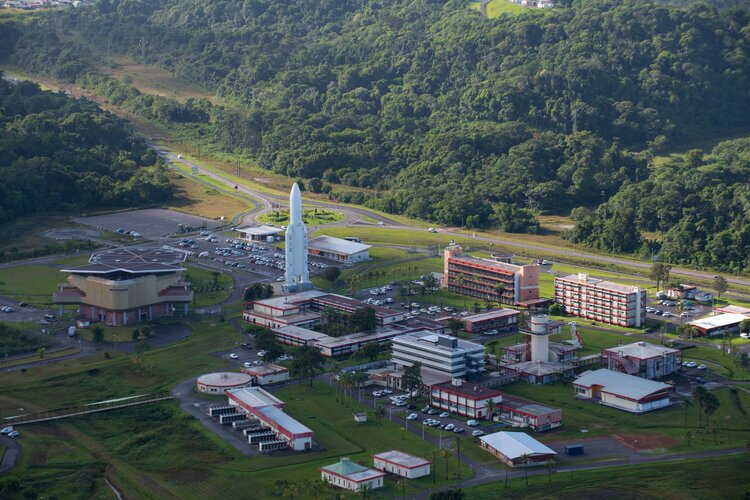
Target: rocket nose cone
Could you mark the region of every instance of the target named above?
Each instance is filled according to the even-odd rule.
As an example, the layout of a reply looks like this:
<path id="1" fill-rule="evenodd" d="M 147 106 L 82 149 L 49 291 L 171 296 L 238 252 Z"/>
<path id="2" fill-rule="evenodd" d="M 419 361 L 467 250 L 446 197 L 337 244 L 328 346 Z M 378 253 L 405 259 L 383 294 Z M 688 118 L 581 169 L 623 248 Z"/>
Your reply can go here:
<path id="1" fill-rule="evenodd" d="M 290 194 L 291 196 L 300 195 L 300 190 L 298 184 L 295 182 L 292 187 Z"/>

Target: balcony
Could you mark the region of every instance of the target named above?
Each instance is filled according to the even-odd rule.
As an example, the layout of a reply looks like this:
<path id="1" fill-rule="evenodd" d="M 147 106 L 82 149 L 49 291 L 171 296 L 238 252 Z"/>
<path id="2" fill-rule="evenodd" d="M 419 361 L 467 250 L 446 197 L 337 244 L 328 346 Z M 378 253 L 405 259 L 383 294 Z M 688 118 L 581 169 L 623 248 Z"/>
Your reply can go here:
<path id="1" fill-rule="evenodd" d="M 82 298 L 86 297 L 86 293 L 78 288 L 68 284 L 59 284 L 58 289 L 53 294 L 53 303 L 62 304 L 75 304 L 80 303 Z"/>

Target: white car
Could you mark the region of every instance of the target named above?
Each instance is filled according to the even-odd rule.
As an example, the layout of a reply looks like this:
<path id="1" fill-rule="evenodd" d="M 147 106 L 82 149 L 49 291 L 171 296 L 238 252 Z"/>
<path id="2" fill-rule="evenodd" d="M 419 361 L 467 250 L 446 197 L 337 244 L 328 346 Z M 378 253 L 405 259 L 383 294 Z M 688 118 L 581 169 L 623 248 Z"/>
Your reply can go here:
<path id="1" fill-rule="evenodd" d="M 690 361 L 692 362 L 688 362 L 687 367 L 692 368 L 696 367 L 698 363 Z"/>
<path id="2" fill-rule="evenodd" d="M 744 333 L 740 333 L 740 337 L 744 339 L 750 339 L 750 332 L 742 332 Z"/>
<path id="3" fill-rule="evenodd" d="M 455 425 L 451 423 L 448 423 L 444 428 L 445 431 L 453 431 L 455 427 Z"/>
<path id="4" fill-rule="evenodd" d="M 702 364 L 697 367 L 698 370 L 705 370 L 707 369 L 707 365 L 703 364 Z"/>
<path id="5" fill-rule="evenodd" d="M 232 354 L 229 354 L 229 358 L 233 359 L 237 359 L 240 357 L 236 354 L 234 353 L 230 353 Z"/>
<path id="6" fill-rule="evenodd" d="M 407 420 L 416 420 L 418 417 L 417 413 L 410 413 L 407 417 L 406 416 Z"/>
<path id="7" fill-rule="evenodd" d="M 244 362 L 243 365 L 246 368 L 251 368 L 253 366 L 252 363 L 248 362 Z"/>
<path id="8" fill-rule="evenodd" d="M 10 426 L 6 427 L 1 430 L 0 431 L 0 435 L 7 435 L 14 431 L 13 426 Z"/>
<path id="9" fill-rule="evenodd" d="M 467 421 L 466 425 L 471 426 L 469 427 L 474 427 L 479 425 L 479 424 L 476 420 L 472 419 L 471 419 Z"/>
<path id="10" fill-rule="evenodd" d="M 259 352 L 257 353 L 259 357 L 263 357 L 266 353 L 268 351 L 262 350 L 261 351 L 257 351 Z"/>
<path id="11" fill-rule="evenodd" d="M 484 435 L 484 432 L 481 430 L 476 430 L 472 432 L 472 436 L 477 437 Z"/>
<path id="12" fill-rule="evenodd" d="M 443 412 L 438 416 L 441 418 L 446 418 L 450 417 L 450 413 L 448 412 Z"/>

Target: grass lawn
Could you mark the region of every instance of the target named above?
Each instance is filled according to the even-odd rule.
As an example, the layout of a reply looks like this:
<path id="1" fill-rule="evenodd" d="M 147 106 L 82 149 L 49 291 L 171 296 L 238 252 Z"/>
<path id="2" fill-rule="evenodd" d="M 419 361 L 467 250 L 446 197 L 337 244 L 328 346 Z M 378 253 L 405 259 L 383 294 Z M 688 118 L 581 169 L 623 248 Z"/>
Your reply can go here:
<path id="1" fill-rule="evenodd" d="M 194 296 L 193 307 L 201 307 L 216 304 L 224 301 L 229 297 L 233 283 L 232 277 L 227 274 L 217 272 L 218 276 L 213 275 L 214 271 L 204 269 L 188 265 L 184 267 L 188 270 L 184 278 L 192 283 L 194 291 Z"/>
<path id="2" fill-rule="evenodd" d="M 568 383 L 559 383 L 543 386 L 539 386 L 518 382 L 503 387 L 503 392 L 523 397 L 562 409 L 564 426 L 562 430 L 539 436 L 540 441 L 545 442 L 582 438 L 581 429 L 589 430 L 584 437 L 609 435 L 616 433 L 641 434 L 645 436 L 652 434 L 664 434 L 676 440 L 668 449 L 672 452 L 700 451 L 710 449 L 735 447 L 747 441 L 750 437 L 750 429 L 747 425 L 747 413 L 750 409 L 750 395 L 742 391 L 734 392 L 730 389 L 722 389 L 714 392 L 720 401 L 720 406 L 713 418 L 718 424 L 716 445 L 713 436 L 699 425 L 698 406 L 689 407 L 687 413 L 687 426 L 685 426 L 685 410 L 678 405 L 640 415 L 634 415 L 627 412 L 588 402 L 575 400 L 573 396 L 573 385 Z M 693 434 L 689 446 L 686 435 L 688 431 Z"/>
<path id="3" fill-rule="evenodd" d="M 528 477 L 528 487 L 523 477 L 512 479 L 507 490 L 502 480 L 464 489 L 467 500 L 504 497 L 513 498 L 544 499 L 552 498 L 563 499 L 624 498 L 643 499 L 654 498 L 742 498 L 750 492 L 746 478 L 750 460 L 750 456 L 746 455 L 695 460 L 581 471 L 548 474 L 544 473 Z"/>
<path id="4" fill-rule="evenodd" d="M 487 244 L 468 238 L 457 237 L 443 233 L 430 233 L 426 230 L 416 230 L 392 229 L 380 226 L 364 227 L 348 227 L 336 226 L 332 227 L 322 228 L 315 232 L 315 236 L 326 235 L 342 238 L 348 236 L 359 237 L 367 244 L 376 244 L 401 245 L 407 247 L 445 247 L 453 240 L 463 246 L 465 250 L 469 247 L 473 248 L 475 244 L 482 245 L 482 248 L 487 248 Z"/>
<path id="5" fill-rule="evenodd" d="M 233 215 L 248 209 L 250 205 L 242 199 L 228 195 L 217 189 L 213 189 L 189 179 L 171 170 L 168 175 L 172 184 L 175 188 L 175 197 L 164 208 L 171 209 L 212 218 L 226 217 L 230 220 Z"/>
<path id="6" fill-rule="evenodd" d="M 517 15 L 529 10 L 522 7 L 507 0 L 491 0 L 487 5 L 487 18 L 493 19 L 498 17 L 503 14 Z M 470 5 L 471 8 L 478 11 L 480 10 L 480 2 L 472 2 Z"/>
<path id="7" fill-rule="evenodd" d="M 328 224 L 344 219 L 344 213 L 319 208 L 303 209 L 303 222 L 308 226 L 316 226 Z M 289 221 L 289 210 L 275 210 L 277 211 L 263 213 L 257 217 L 257 220 L 262 223 L 270 222 L 279 225 L 287 225 Z"/>
<path id="8" fill-rule="evenodd" d="M 47 245 L 51 245 L 59 242 L 43 237 L 41 234 L 51 229 L 56 229 L 80 227 L 85 227 L 68 219 L 67 217 L 57 216 L 29 216 L 15 219 L 0 225 L 0 229 L 4 234 L 12 236 L 4 238 L 0 244 L 0 250 L 7 252 L 14 248 L 20 251 L 43 247 Z"/>
<path id="9" fill-rule="evenodd" d="M 0 269 L 0 295 L 18 301 L 26 302 L 33 305 L 48 306 L 52 303 L 52 295 L 58 284 L 65 281 L 66 276 L 49 266 L 33 264 L 28 264 L 21 266 L 9 267 Z"/>

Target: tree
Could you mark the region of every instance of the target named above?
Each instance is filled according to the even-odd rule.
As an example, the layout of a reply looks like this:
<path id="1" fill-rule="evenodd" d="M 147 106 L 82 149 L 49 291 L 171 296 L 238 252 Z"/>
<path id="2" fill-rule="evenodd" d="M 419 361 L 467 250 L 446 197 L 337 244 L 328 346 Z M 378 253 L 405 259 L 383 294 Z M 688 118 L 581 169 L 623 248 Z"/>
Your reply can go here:
<path id="1" fill-rule="evenodd" d="M 728 290 L 728 284 L 726 279 L 720 275 L 716 275 L 713 282 L 713 287 L 716 291 L 720 300 L 722 294 Z"/>
<path id="2" fill-rule="evenodd" d="M 45 357 L 46 349 L 47 348 L 41 347 L 38 349 L 37 350 L 37 354 L 40 356 L 38 357 L 42 359 Z"/>
<path id="3" fill-rule="evenodd" d="M 500 303 L 506 302 L 504 295 L 504 294 L 506 290 L 506 285 L 502 283 L 499 283 L 495 285 L 494 290 L 498 297 L 497 299 L 499 304 Z"/>
<path id="4" fill-rule="evenodd" d="M 278 344 L 274 342 L 266 347 L 265 349 L 260 349 L 265 351 L 261 357 L 262 360 L 266 362 L 273 362 L 284 354 L 284 349 Z"/>
<path id="5" fill-rule="evenodd" d="M 409 393 L 409 398 L 412 397 L 413 392 L 420 390 L 423 384 L 421 373 L 422 364 L 419 362 L 415 362 L 410 366 L 405 368 L 402 377 L 402 388 Z"/>
<path id="6" fill-rule="evenodd" d="M 451 332 L 454 336 L 458 336 L 463 329 L 464 325 L 462 321 L 456 318 L 452 317 L 448 321 L 448 325 Z"/>
<path id="7" fill-rule="evenodd" d="M 685 410 L 684 417 L 684 427 L 687 427 L 687 421 L 688 411 L 689 407 L 693 405 L 692 401 L 690 399 L 686 398 L 681 401 L 681 405 L 684 409 Z"/>
<path id="8" fill-rule="evenodd" d="M 691 443 L 693 438 L 693 434 L 692 431 L 688 431 L 685 433 L 685 437 L 687 442 L 687 446 L 690 447 L 691 447 Z"/>
<path id="9" fill-rule="evenodd" d="M 472 307 L 474 312 L 477 313 L 481 312 L 481 305 L 477 302 L 475 301 Z"/>
<path id="10" fill-rule="evenodd" d="M 706 395 L 709 392 L 703 387 L 698 385 L 693 391 L 693 397 L 695 400 L 698 408 L 699 418 L 699 427 L 702 426 L 702 414 L 704 407 L 704 402 Z"/>
<path id="11" fill-rule="evenodd" d="M 217 271 L 212 271 L 211 276 L 212 274 L 212 284 L 214 285 L 218 285 L 218 283 L 219 277 L 221 273 Z"/>
<path id="12" fill-rule="evenodd" d="M 92 328 L 92 338 L 94 342 L 99 343 L 103 342 L 104 338 L 104 333 L 103 329 L 99 326 L 98 325 Z"/>
<path id="13" fill-rule="evenodd" d="M 277 345 L 275 338 L 275 334 L 270 330 L 264 327 L 261 327 L 257 325 L 251 325 L 245 330 L 251 332 L 254 338 L 255 345 L 258 350 L 268 350 Z"/>
<path id="14" fill-rule="evenodd" d="M 520 461 L 523 465 L 525 477 L 525 483 L 527 487 L 528 485 L 528 465 L 530 461 L 530 457 L 529 455 L 524 453 L 519 457 Z"/>
<path id="15" fill-rule="evenodd" d="M 702 400 L 702 404 L 703 410 L 706 415 L 706 426 L 708 426 L 710 418 L 718 409 L 720 405 L 720 401 L 714 393 L 706 391 L 704 395 Z"/>
<path id="16" fill-rule="evenodd" d="M 374 413 L 375 417 L 378 421 L 379 424 L 382 424 L 382 418 L 384 417 L 385 413 L 385 409 L 383 405 L 377 405 L 375 408 Z"/>
<path id="17" fill-rule="evenodd" d="M 144 340 L 140 340 L 136 345 L 134 349 L 135 361 L 138 366 L 142 366 L 142 359 L 144 354 L 150 349 L 150 345 Z"/>
<path id="18" fill-rule="evenodd" d="M 493 399 L 489 399 L 487 403 L 487 418 L 492 421 L 495 412 L 496 410 L 496 404 L 494 400 Z"/>
<path id="19" fill-rule="evenodd" d="M 373 361 L 379 356 L 380 352 L 380 347 L 375 343 L 369 343 L 362 347 L 360 350 L 366 358 L 367 357 L 370 361 Z"/>
<path id="20" fill-rule="evenodd" d="M 152 336 L 153 334 L 153 329 L 149 326 L 143 326 L 141 329 L 141 334 L 144 338 L 148 338 Z"/>
<path id="21" fill-rule="evenodd" d="M 325 485 L 323 481 L 317 479 L 311 483 L 308 489 L 309 494 L 315 499 L 316 499 L 325 493 Z"/>
<path id="22" fill-rule="evenodd" d="M 140 331 L 137 328 L 132 330 L 131 337 L 133 341 L 138 341 L 141 335 Z"/>
<path id="23" fill-rule="evenodd" d="M 352 325 L 360 331 L 366 331 L 374 329 L 377 325 L 377 319 L 375 311 L 372 307 L 365 307 L 355 311 L 351 318 Z"/>
<path id="24" fill-rule="evenodd" d="M 325 360 L 321 352 L 317 347 L 310 345 L 306 345 L 299 348 L 292 363 L 292 369 L 298 376 L 302 377 L 306 376 L 309 377 L 309 386 L 312 387 L 314 378 L 315 376 L 325 363 Z"/>
<path id="25" fill-rule="evenodd" d="M 556 302 L 554 302 L 549 306 L 548 313 L 551 315 L 558 316 L 562 314 L 563 312 L 562 308 L 560 304 Z"/>
<path id="26" fill-rule="evenodd" d="M 656 287 L 658 291 L 660 283 L 666 283 L 669 279 L 671 270 L 671 266 L 665 264 L 661 262 L 654 262 L 651 268 L 650 274 L 649 276 L 651 280 L 656 282 Z"/>
<path id="27" fill-rule="evenodd" d="M 739 325 L 740 333 L 750 333 L 750 318 L 748 318 L 742 320 Z"/>
<path id="28" fill-rule="evenodd" d="M 323 277 L 332 285 L 337 281 L 341 274 L 341 270 L 337 267 L 332 266 L 325 269 L 323 273 Z"/>

